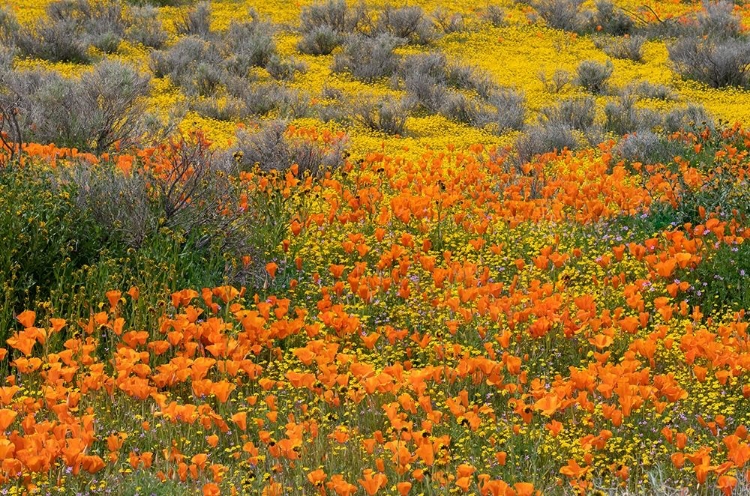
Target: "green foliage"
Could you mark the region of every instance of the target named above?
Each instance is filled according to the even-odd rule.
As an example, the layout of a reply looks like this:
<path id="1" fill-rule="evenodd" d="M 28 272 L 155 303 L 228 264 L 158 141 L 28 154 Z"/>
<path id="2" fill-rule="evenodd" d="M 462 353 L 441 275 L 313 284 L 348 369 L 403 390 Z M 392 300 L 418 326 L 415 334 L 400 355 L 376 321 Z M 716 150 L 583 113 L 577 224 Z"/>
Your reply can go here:
<path id="1" fill-rule="evenodd" d="M 85 265 L 95 263 L 99 256 L 99 250 L 107 241 L 107 235 L 87 211 L 77 208 L 75 189 L 69 185 L 56 184 L 50 171 L 15 168 L 0 172 L 0 280 L 3 284 L 0 295 L 0 341 L 4 343 L 15 315 L 33 302 L 46 302 L 57 280 L 64 278 Z"/>
<path id="2" fill-rule="evenodd" d="M 687 300 L 689 304 L 700 307 L 706 315 L 728 310 L 737 311 L 750 308 L 750 243 L 745 242 L 739 245 L 722 244 L 714 251 L 693 270 L 680 271 L 677 276 L 678 279 L 690 282 L 691 286 L 687 293 Z"/>

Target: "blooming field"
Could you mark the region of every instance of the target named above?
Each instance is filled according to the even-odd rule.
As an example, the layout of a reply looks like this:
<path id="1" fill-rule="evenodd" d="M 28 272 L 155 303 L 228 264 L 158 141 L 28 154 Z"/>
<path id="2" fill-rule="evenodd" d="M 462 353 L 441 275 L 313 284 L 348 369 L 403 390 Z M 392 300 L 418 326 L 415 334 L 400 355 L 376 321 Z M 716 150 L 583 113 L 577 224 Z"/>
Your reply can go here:
<path id="1" fill-rule="evenodd" d="M 335 68 L 354 41 L 322 56 L 302 53 L 295 25 L 307 6 L 284 2 L 257 2 L 258 12 L 280 26 L 274 37 L 280 61 L 250 68 L 246 86 L 266 83 L 293 56 L 305 67 L 280 79 L 286 91 L 309 92 L 314 112 L 271 124 L 283 107 L 255 116 L 207 117 L 243 93 L 221 80 L 209 88 L 173 70 L 153 79 L 143 107 L 163 118 L 182 105 L 192 106 L 173 124 L 183 130 L 152 141 L 86 137 L 81 150 L 19 140 L 23 101 L 0 119 L 0 340 L 0 488 L 7 494 L 484 494 L 747 494 L 750 489 L 750 335 L 748 331 L 750 252 L 750 130 L 750 100 L 741 86 L 712 88 L 677 76 L 661 37 L 645 40 L 643 61 L 615 60 L 610 80 L 600 88 L 583 79 L 553 82 L 553 70 L 576 72 L 581 60 L 607 60 L 592 34 L 553 29 L 533 16 L 544 5 L 510 4 L 496 27 L 469 1 L 450 5 L 467 24 L 424 45 L 403 43 L 394 48 L 401 65 L 437 49 L 451 65 L 440 97 L 480 104 L 433 109 L 401 67 L 388 76 L 358 78 L 352 59 L 344 72 Z M 169 55 L 123 40 L 109 58 L 127 61 L 156 74 Z M 216 0 L 201 48 L 208 50 L 235 17 L 238 3 Z M 45 61 L 13 53 L 7 66 L 18 72 L 38 66 L 76 76 L 84 65 Z M 323 116 L 338 101 L 351 113 L 364 94 L 379 100 L 374 126 L 363 110 L 354 121 Z M 649 23 L 689 18 L 701 5 L 652 2 Z M 163 7 L 158 12 L 174 46 L 186 37 L 179 26 L 188 7 Z M 417 98 L 397 133 L 385 120 L 386 100 Z M 636 109 L 618 89 L 645 80 L 669 97 L 642 98 Z M 589 123 L 560 124 L 565 101 L 581 102 L 590 95 Z M 516 125 L 504 127 L 502 109 L 513 104 L 513 90 L 523 94 L 529 113 Z M 30 25 L 48 2 L 11 0 L 18 23 Z M 559 125 L 578 149 L 532 147 Z M 498 94 L 506 98 L 491 121 L 464 117 L 455 108 L 483 116 Z M 118 136 L 141 107 L 129 106 L 111 133 Z M 620 114 L 648 122 L 631 133 Z M 49 121 L 38 120 L 25 133 L 41 137 Z M 112 68 L 80 78 L 86 85 Z M 422 3 L 432 13 L 442 2 Z M 471 84 L 459 88 L 456 73 Z"/>

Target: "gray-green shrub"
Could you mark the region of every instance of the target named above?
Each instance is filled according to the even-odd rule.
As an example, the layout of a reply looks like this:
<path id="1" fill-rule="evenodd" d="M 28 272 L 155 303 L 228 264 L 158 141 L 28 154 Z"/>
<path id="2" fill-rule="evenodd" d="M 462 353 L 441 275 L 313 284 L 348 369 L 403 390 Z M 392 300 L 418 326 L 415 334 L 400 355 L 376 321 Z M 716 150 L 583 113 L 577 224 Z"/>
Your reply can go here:
<path id="1" fill-rule="evenodd" d="M 158 17 L 158 10 L 152 6 L 149 5 L 141 7 L 137 6 L 133 7 L 129 10 L 129 17 L 130 25 L 126 31 L 125 36 L 129 41 L 140 44 L 147 47 L 158 49 L 162 48 L 168 39 L 168 35 Z"/>
<path id="2" fill-rule="evenodd" d="M 343 51 L 334 58 L 333 70 L 337 72 L 349 72 L 354 78 L 369 82 L 393 75 L 399 66 L 400 58 L 393 50 L 402 43 L 402 39 L 389 34 L 379 34 L 373 37 L 361 35 L 353 35 L 348 37 L 343 47 Z"/>
<path id="3" fill-rule="evenodd" d="M 732 38 L 723 40 L 710 38 L 685 37 L 668 46 L 669 57 L 675 69 L 682 77 L 695 80 L 706 84 L 714 88 L 719 88 L 727 86 L 747 86 L 750 79 L 750 40 Z"/>
<path id="4" fill-rule="evenodd" d="M 372 34 L 389 34 L 395 37 L 405 40 L 408 44 L 426 45 L 435 39 L 437 35 L 433 23 L 419 6 L 407 6 L 398 8 L 388 5 L 378 15 L 377 19 L 372 29 Z"/>
<path id="5" fill-rule="evenodd" d="M 640 35 L 632 35 L 634 36 L 610 37 L 595 37 L 591 39 L 597 47 L 605 52 L 609 56 L 613 58 L 631 60 L 637 62 L 641 62 L 643 58 L 643 45 L 647 37 Z"/>
<path id="6" fill-rule="evenodd" d="M 607 82 L 613 71 L 613 65 L 609 60 L 604 64 L 591 60 L 587 60 L 580 63 L 577 69 L 576 83 L 588 91 L 595 94 L 601 94 L 608 88 Z"/>
<path id="7" fill-rule="evenodd" d="M 122 62 L 106 60 L 98 64 L 78 80 L 64 78 L 55 72 L 38 70 L 13 72 L 0 78 L 0 103 L 11 104 L 16 107 L 23 141 L 49 143 L 102 153 L 118 142 L 124 145 L 139 138 L 142 130 L 141 124 L 145 109 L 143 99 L 148 94 L 149 78 L 140 74 Z"/>
<path id="8" fill-rule="evenodd" d="M 253 133 L 243 130 L 238 130 L 236 145 L 230 152 L 239 166 L 243 169 L 248 170 L 258 165 L 261 171 L 285 170 L 297 163 L 301 175 L 310 174 L 314 176 L 320 176 L 325 170 L 340 167 L 344 162 L 345 158 L 346 140 L 340 140 L 325 148 L 306 140 L 288 137 L 286 133 L 287 125 L 281 121 L 273 121 L 265 124 L 261 130 Z"/>
<path id="9" fill-rule="evenodd" d="M 517 158 L 521 163 L 530 162 L 534 156 L 550 152 L 577 148 L 578 142 L 571 127 L 565 124 L 549 123 L 545 125 L 538 125 L 531 127 L 518 138 L 515 143 L 515 147 Z"/>
<path id="10" fill-rule="evenodd" d="M 562 100 L 556 105 L 542 108 L 540 112 L 540 120 L 542 124 L 546 122 L 566 125 L 573 129 L 584 131 L 591 127 L 594 123 L 596 115 L 596 102 L 594 98 L 590 96 L 573 97 Z"/>

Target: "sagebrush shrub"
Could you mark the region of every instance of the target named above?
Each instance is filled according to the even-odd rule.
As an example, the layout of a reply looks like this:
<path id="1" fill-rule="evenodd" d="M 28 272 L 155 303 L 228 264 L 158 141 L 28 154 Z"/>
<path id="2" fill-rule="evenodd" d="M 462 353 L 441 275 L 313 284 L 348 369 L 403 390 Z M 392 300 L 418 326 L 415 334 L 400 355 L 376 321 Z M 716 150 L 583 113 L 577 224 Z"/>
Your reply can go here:
<path id="1" fill-rule="evenodd" d="M 181 87 L 186 93 L 191 94 L 209 95 L 216 90 L 225 77 L 223 67 L 224 60 L 213 44 L 199 37 L 191 36 L 181 39 L 174 45 L 165 50 L 151 52 L 150 65 L 156 77 L 163 77 L 168 76 L 173 83 Z"/>
<path id="2" fill-rule="evenodd" d="M 585 89 L 595 94 L 602 94 L 607 88 L 607 82 L 613 71 L 613 65 L 609 60 L 604 64 L 592 60 L 588 60 L 580 63 L 577 69 L 576 83 Z"/>
<path id="3" fill-rule="evenodd" d="M 750 60 L 750 40 L 742 39 L 733 39 L 720 40 L 709 38 L 685 37 L 668 46 L 669 57 L 673 64 L 676 71 L 683 77 L 696 80 L 704 83 L 714 88 L 729 86 L 746 86 L 749 80 Z"/>
<path id="4" fill-rule="evenodd" d="M 622 89 L 622 93 L 632 93 L 640 97 L 644 98 L 662 100 L 674 100 L 678 97 L 673 90 L 667 86 L 659 84 L 654 84 L 647 81 L 642 81 L 635 83 L 631 83 Z"/>
<path id="5" fill-rule="evenodd" d="M 125 33 L 125 37 L 132 42 L 141 44 L 144 46 L 158 49 L 162 48 L 168 39 L 168 35 L 158 17 L 158 10 L 152 6 L 148 5 L 140 7 L 132 7 L 129 12 L 131 17 L 129 19 L 130 25 Z"/>
<path id="6" fill-rule="evenodd" d="M 449 92 L 446 97 L 440 109 L 440 113 L 448 119 L 461 123 L 477 127 L 483 127 L 490 122 L 490 110 L 489 106 L 478 100 L 459 92 Z"/>
<path id="7" fill-rule="evenodd" d="M 407 58 L 403 61 L 399 69 L 399 74 L 405 90 L 420 105 L 430 112 L 437 112 L 444 103 L 447 93 L 447 83 L 448 79 L 446 73 L 447 60 L 444 54 L 437 52 L 432 52 L 425 54 L 415 55 Z"/>
<path id="8" fill-rule="evenodd" d="M 541 81 L 546 91 L 553 93 L 559 93 L 572 81 L 572 77 L 569 72 L 561 69 L 556 69 L 549 79 L 544 72 L 540 72 L 538 75 L 539 80 Z"/>
<path id="9" fill-rule="evenodd" d="M 461 32 L 465 30 L 464 17 L 459 13 L 451 12 L 441 7 L 434 12 L 432 16 L 436 25 L 446 34 Z"/>
<path id="10" fill-rule="evenodd" d="M 261 130 L 251 133 L 241 129 L 237 133 L 237 141 L 235 147 L 230 151 L 238 164 L 242 169 L 249 170 L 256 166 L 262 171 L 285 170 L 295 164 L 299 166 L 299 173 L 303 175 L 308 174 L 315 176 L 321 175 L 324 170 L 338 167 L 344 164 L 345 142 L 340 140 L 327 147 L 323 147 L 314 142 L 287 135 L 287 125 L 280 121 L 273 121 L 265 124 Z"/>
<path id="11" fill-rule="evenodd" d="M 107 53 L 115 52 L 125 34 L 127 26 L 121 5 L 117 2 L 111 1 L 91 2 L 87 0 L 59 0 L 49 4 L 46 9 L 47 17 L 37 21 L 36 26 L 20 28 L 16 36 L 15 43 L 23 55 L 52 61 L 75 62 L 90 62 L 89 48 L 94 47 Z"/>
<path id="12" fill-rule="evenodd" d="M 285 60 L 275 54 L 269 59 L 265 66 L 266 71 L 276 80 L 290 80 L 294 78 L 297 73 L 305 72 L 306 68 L 306 65 L 300 61 L 296 60 L 292 58 Z"/>
<path id="13" fill-rule="evenodd" d="M 595 37 L 592 39 L 595 45 L 609 56 L 613 58 L 622 59 L 628 59 L 637 62 L 643 61 L 643 45 L 646 40 L 646 36 L 637 35 L 632 36 L 612 37 Z"/>
<path id="14" fill-rule="evenodd" d="M 359 29 L 362 24 L 367 21 L 367 14 L 364 5 L 360 4 L 354 8 L 350 8 L 344 0 L 329 0 L 324 3 L 315 3 L 303 8 L 300 14 L 300 30 L 304 33 L 308 33 L 321 26 L 327 26 L 338 33 L 345 34 L 353 32 Z"/>
<path id="15" fill-rule="evenodd" d="M 567 31 L 572 31 L 576 32 L 581 30 L 587 25 L 587 17 L 580 11 L 584 0 L 538 0 L 531 3 L 537 12 L 546 22 L 550 27 Z"/>
<path id="16" fill-rule="evenodd" d="M 300 52 L 313 55 L 327 55 L 333 52 L 333 50 L 340 46 L 345 38 L 343 34 L 327 24 L 323 24 L 315 27 L 303 34 L 302 38 L 298 43 L 297 47 Z"/>
<path id="17" fill-rule="evenodd" d="M 506 25 L 507 11 L 501 7 L 497 5 L 488 5 L 485 11 L 484 16 L 489 23 L 494 27 L 502 27 Z"/>
<path id="18" fill-rule="evenodd" d="M 524 126 L 526 112 L 525 97 L 523 93 L 514 89 L 502 88 L 494 91 L 487 100 L 491 108 L 488 114 L 488 124 L 493 132 L 497 134 L 502 134 L 508 131 L 515 130 L 521 130 Z"/>
<path id="19" fill-rule="evenodd" d="M 545 107 L 540 110 L 540 119 L 542 123 L 546 122 L 566 125 L 573 129 L 584 131 L 591 127 L 594 123 L 596 115 L 596 102 L 593 97 L 588 96 L 584 97 L 574 97 L 561 100 L 558 105 Z"/>
<path id="20" fill-rule="evenodd" d="M 609 0 L 598 0 L 595 5 L 596 7 L 595 13 L 591 23 L 596 31 L 616 36 L 621 36 L 631 34 L 635 28 L 635 24 L 632 18 L 621 9 L 616 6 Z"/>
<path id="21" fill-rule="evenodd" d="M 522 163 L 529 162 L 534 156 L 554 151 L 561 151 L 565 149 L 573 149 L 577 147 L 578 143 L 571 127 L 565 124 L 553 123 L 549 123 L 545 125 L 538 125 L 531 127 L 518 138 L 515 143 L 515 148 L 518 160 Z"/>
<path id="22" fill-rule="evenodd" d="M 621 158 L 630 162 L 651 163 L 657 163 L 672 160 L 677 151 L 674 145 L 665 138 L 648 129 L 642 129 L 624 136 L 619 140 L 613 150 L 616 156 Z"/>
<path id="23" fill-rule="evenodd" d="M 715 128 L 713 120 L 706 110 L 702 106 L 691 103 L 685 106 L 672 109 L 664 116 L 663 125 L 666 132 L 671 133 L 682 131 L 699 133 L 707 128 L 711 129 Z"/>
<path id="24" fill-rule="evenodd" d="M 419 6 L 409 6 L 398 8 L 390 6 L 386 6 L 379 14 L 371 32 L 375 34 L 389 34 L 395 37 L 405 40 L 411 44 L 424 45 L 430 43 L 437 35 L 433 23 Z"/>
<path id="25" fill-rule="evenodd" d="M 261 20 L 256 13 L 251 12 L 252 20 L 244 22 L 232 22 L 224 36 L 217 50 L 222 53 L 226 61 L 225 65 L 232 74 L 245 77 L 252 67 L 266 67 L 274 56 L 277 55 L 276 45 L 273 37 L 274 29 L 271 23 Z"/>
<path id="26" fill-rule="evenodd" d="M 128 246 L 135 248 L 140 247 L 147 237 L 158 228 L 158 212 L 154 209 L 149 196 L 149 185 L 146 175 L 141 173 L 124 174 L 110 163 L 105 162 L 102 166 L 95 167 L 84 164 L 80 164 L 67 170 L 68 179 L 77 185 L 77 201 L 82 208 L 90 213 L 109 232 L 116 235 Z"/>
<path id="27" fill-rule="evenodd" d="M 367 20 L 367 12 L 362 4 L 354 8 L 349 8 L 344 0 L 330 0 L 325 3 L 311 5 L 302 9 L 300 16 L 300 30 L 303 36 L 297 46 L 300 52 L 315 55 L 326 55 L 331 53 L 334 49 L 342 44 L 348 34 L 357 31 Z"/>
<path id="28" fill-rule="evenodd" d="M 80 104 L 81 113 L 88 116 L 86 120 L 89 135 L 94 143 L 94 150 L 98 153 L 102 153 L 118 142 L 125 144 L 127 140 L 137 137 L 140 119 L 145 109 L 142 99 L 148 95 L 149 87 L 149 77 L 138 73 L 129 66 L 119 61 L 105 60 L 96 65 L 92 71 L 84 73 L 80 81 L 82 100 Z"/>
<path id="29" fill-rule="evenodd" d="M 38 58 L 52 61 L 85 63 L 90 61 L 89 47 L 79 33 L 80 31 L 78 23 L 72 20 L 64 20 L 60 21 L 39 21 L 34 29 L 22 29 L 16 38 L 16 45 L 23 56 Z"/>
<path id="30" fill-rule="evenodd" d="M 371 82 L 377 79 L 390 76 L 397 70 L 400 60 L 394 49 L 402 43 L 402 39 L 389 34 L 380 34 L 374 37 L 369 37 L 361 35 L 353 35 L 347 38 L 342 53 L 336 55 L 333 65 L 333 70 L 337 72 L 350 72 L 353 77 L 367 82 Z"/>
<path id="31" fill-rule="evenodd" d="M 360 99 L 354 103 L 353 111 L 355 119 L 370 129 L 393 135 L 403 135 L 404 133 L 406 122 L 409 116 L 410 106 L 407 102 L 400 100 L 393 101 L 385 98 L 377 99 L 371 97 Z"/>
<path id="32" fill-rule="evenodd" d="M 311 110 L 310 99 L 306 94 L 298 90 L 285 87 L 275 83 L 249 84 L 245 81 L 240 79 L 230 79 L 227 86 L 227 93 L 244 104 L 242 110 L 243 116 L 254 116 L 258 117 L 267 115 L 273 111 L 281 117 L 295 118 L 308 116 Z"/>
<path id="33" fill-rule="evenodd" d="M 211 34 L 210 24 L 211 22 L 211 8 L 210 3 L 206 1 L 202 1 L 189 10 L 179 19 L 175 23 L 175 27 L 179 35 L 207 37 Z"/>
<path id="34" fill-rule="evenodd" d="M 18 34 L 21 29 L 21 27 L 12 11 L 4 6 L 0 8 L 0 42 L 2 42 L 3 48 L 6 49 L 15 44 Z"/>
<path id="35" fill-rule="evenodd" d="M 54 144 L 102 153 L 117 143 L 124 144 L 139 137 L 141 130 L 140 124 L 145 110 L 142 99 L 148 94 L 149 78 L 140 74 L 122 62 L 105 60 L 83 75 L 80 80 L 66 79 L 54 72 L 37 70 L 11 73 L 2 79 L 2 94 L 0 98 L 12 100 L 17 112 L 23 140 Z"/>
<path id="36" fill-rule="evenodd" d="M 206 117 L 220 121 L 226 121 L 230 122 L 239 120 L 247 115 L 244 103 L 239 99 L 232 97 L 226 97 L 222 99 L 212 96 L 211 97 L 197 98 L 191 99 L 188 105 L 190 110 Z"/>
<path id="37" fill-rule="evenodd" d="M 490 75 L 483 71 L 471 66 L 452 63 L 445 68 L 445 77 L 447 85 L 456 89 L 474 91 L 481 97 L 487 99 L 498 88 Z"/>
<path id="38" fill-rule="evenodd" d="M 697 22 L 699 35 L 722 38 L 728 38 L 739 37 L 742 33 L 742 24 L 740 16 L 734 11 L 735 3 L 727 0 L 721 0 L 714 2 L 707 0 L 703 0 L 703 9 L 697 15 Z"/>
<path id="39" fill-rule="evenodd" d="M 638 107 L 636 96 L 625 92 L 615 101 L 611 101 L 606 104 L 604 109 L 605 117 L 604 129 L 618 136 L 622 136 L 629 133 L 638 132 L 651 129 L 660 123 L 660 119 L 658 114 L 651 110 Z"/>

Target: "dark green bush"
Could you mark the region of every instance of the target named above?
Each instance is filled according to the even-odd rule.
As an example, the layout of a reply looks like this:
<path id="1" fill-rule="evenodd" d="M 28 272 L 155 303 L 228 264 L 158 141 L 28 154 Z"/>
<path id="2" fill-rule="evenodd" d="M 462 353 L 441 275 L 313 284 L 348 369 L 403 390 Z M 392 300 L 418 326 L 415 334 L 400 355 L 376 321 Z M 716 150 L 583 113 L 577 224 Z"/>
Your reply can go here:
<path id="1" fill-rule="evenodd" d="M 43 168 L 28 167 L 24 168 L 7 168 L 0 171 L 0 280 L 2 284 L 0 291 L 0 341 L 4 342 L 8 335 L 8 330 L 15 327 L 13 323 L 14 316 L 33 302 L 43 302 L 49 299 L 51 290 L 57 280 L 85 265 L 90 265 L 98 261 L 100 249 L 110 241 L 108 234 L 87 211 L 79 208 L 75 186 L 56 183 L 52 174 Z"/>

